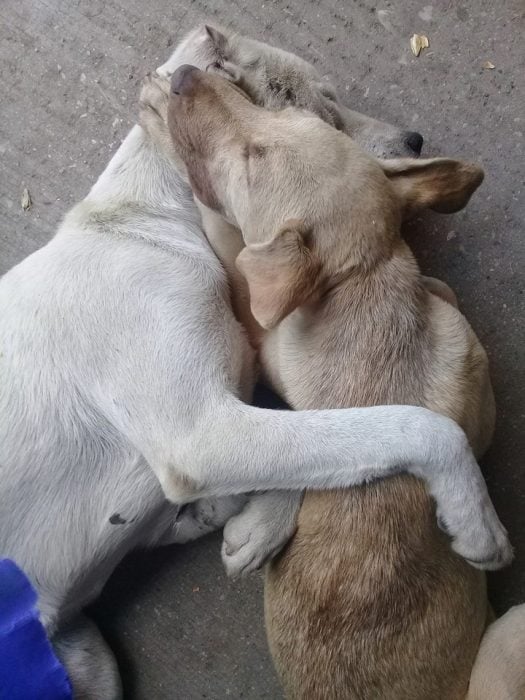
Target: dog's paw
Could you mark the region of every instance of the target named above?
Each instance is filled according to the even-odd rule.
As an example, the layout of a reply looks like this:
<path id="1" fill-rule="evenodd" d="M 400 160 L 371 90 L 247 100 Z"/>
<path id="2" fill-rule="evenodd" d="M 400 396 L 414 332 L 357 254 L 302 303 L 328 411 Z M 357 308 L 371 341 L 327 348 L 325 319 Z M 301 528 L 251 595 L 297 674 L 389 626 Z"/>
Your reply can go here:
<path id="1" fill-rule="evenodd" d="M 296 518 L 302 495 L 288 492 L 269 492 L 254 495 L 240 513 L 228 521 L 224 529 L 224 539 L 222 547 L 222 559 L 228 575 L 234 577 L 247 574 L 260 568 L 277 554 L 294 534 L 296 527 Z"/>
<path id="2" fill-rule="evenodd" d="M 150 73 L 144 78 L 139 100 L 139 121 L 142 127 L 152 138 L 155 142 L 164 147 L 171 142 L 168 129 L 167 121 L 170 86 L 169 80 L 160 76 L 156 73 Z"/>
<path id="3" fill-rule="evenodd" d="M 508 533 L 501 523 L 491 504 L 492 513 L 486 512 L 482 524 L 478 527 L 469 527 L 453 537 L 451 545 L 454 551 L 463 557 L 470 564 L 474 567 L 481 570 L 496 570 L 511 564 L 514 554 L 508 537 Z M 448 528 L 445 522 L 445 530 Z"/>
<path id="4" fill-rule="evenodd" d="M 464 432 L 449 418 L 433 415 L 431 429 L 422 424 L 423 428 L 418 434 L 421 439 L 419 450 L 425 457 L 426 467 L 413 473 L 426 479 L 431 493 L 436 502 L 436 513 L 440 527 L 450 536 L 452 549 L 476 568 L 487 570 L 499 569 L 509 564 L 514 556 L 506 531 L 499 519 L 489 495 L 486 483 Z M 431 438 L 439 436 L 437 442 Z"/>
<path id="5" fill-rule="evenodd" d="M 242 494 L 218 498 L 200 499 L 177 508 L 173 506 L 174 515 L 159 539 L 155 541 L 155 545 L 180 544 L 185 543 L 217 530 L 224 526 L 227 521 L 242 510 L 247 500 L 246 496 Z"/>
<path id="6" fill-rule="evenodd" d="M 495 570 L 510 564 L 513 558 L 513 550 L 506 530 L 501 523 L 488 493 L 487 487 L 465 438 L 465 448 L 457 461 L 460 466 L 452 483 L 445 487 L 437 501 L 437 514 L 439 526 L 452 537 L 451 545 L 454 551 L 476 568 L 486 570 Z"/>

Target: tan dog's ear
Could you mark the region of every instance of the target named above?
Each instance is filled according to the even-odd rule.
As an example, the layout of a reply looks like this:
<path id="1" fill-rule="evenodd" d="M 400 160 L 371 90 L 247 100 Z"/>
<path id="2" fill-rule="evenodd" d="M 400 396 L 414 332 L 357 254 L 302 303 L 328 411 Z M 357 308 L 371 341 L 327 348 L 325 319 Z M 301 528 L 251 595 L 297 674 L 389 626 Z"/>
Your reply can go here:
<path id="1" fill-rule="evenodd" d="M 317 287 L 320 266 L 304 242 L 304 229 L 299 221 L 289 220 L 268 243 L 250 245 L 243 249 L 236 260 L 236 265 L 248 282 L 252 314 L 262 328 L 271 329 L 296 308 L 305 302 L 313 293 Z"/>
<path id="2" fill-rule="evenodd" d="M 399 159 L 379 161 L 385 173 L 392 183 L 404 204 L 405 210 L 412 211 L 424 208 L 429 208 L 442 213 L 451 213 L 462 209 L 483 180 L 484 176 L 483 170 L 479 166 L 447 158 L 437 158 L 424 160 L 406 159 Z"/>

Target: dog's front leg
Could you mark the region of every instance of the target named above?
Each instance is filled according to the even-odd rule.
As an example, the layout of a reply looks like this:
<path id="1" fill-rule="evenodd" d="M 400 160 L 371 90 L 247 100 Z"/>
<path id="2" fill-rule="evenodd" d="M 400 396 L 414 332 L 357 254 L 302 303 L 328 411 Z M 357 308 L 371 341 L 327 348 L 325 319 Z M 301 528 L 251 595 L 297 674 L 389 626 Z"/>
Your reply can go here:
<path id="1" fill-rule="evenodd" d="M 230 519 L 224 529 L 224 538 L 222 548 L 222 559 L 228 575 L 232 577 L 246 574 L 260 568 L 283 548 L 295 532 L 297 525 L 297 517 L 304 493 L 297 491 L 280 491 L 279 490 L 253 494 L 241 512 Z"/>
<path id="2" fill-rule="evenodd" d="M 182 544 L 194 540 L 221 528 L 229 521 L 241 512 L 247 501 L 248 497 L 242 494 L 217 498 L 201 499 L 181 506 L 175 516 L 155 543 L 155 545 L 162 546 L 172 544 Z"/>
<path id="3" fill-rule="evenodd" d="M 222 495 L 266 489 L 300 490 L 305 488 L 324 489 L 346 487 L 401 472 L 410 473 L 424 480 L 430 493 L 436 499 L 438 520 L 451 536 L 453 549 L 480 569 L 497 569 L 512 560 L 512 548 L 490 500 L 485 483 L 463 431 L 451 420 L 422 408 L 403 406 L 393 406 L 315 411 L 272 411 L 230 402 L 215 408 L 201 425 L 206 431 L 192 435 L 179 459 L 192 475 L 191 483 L 197 494 Z M 166 494 L 175 498 L 186 481 L 177 473 L 172 474 L 159 464 L 158 474 Z"/>
<path id="4" fill-rule="evenodd" d="M 450 419 L 420 407 L 391 406 L 313 411 L 275 411 L 248 406 L 225 387 L 238 381 L 242 368 L 240 352 L 236 366 L 231 360 L 231 377 L 226 374 L 227 361 L 236 347 L 231 341 L 203 358 L 203 348 L 210 348 L 210 327 L 196 324 L 190 314 L 195 312 L 192 306 L 180 304 L 177 332 L 169 325 L 154 335 L 132 327 L 125 364 L 122 354 L 110 365 L 98 406 L 155 471 L 166 496 L 175 503 L 257 491 L 343 488 L 404 471 L 424 480 L 437 505 L 437 514 L 451 537 L 454 550 L 480 568 L 497 569 L 511 561 L 512 549 L 490 499 L 487 488 L 464 432 Z M 165 317 L 147 307 L 136 317 L 141 320 L 153 316 L 158 325 Z M 165 348 L 179 355 L 176 364 Z M 182 333 L 191 320 L 192 334 Z M 156 357 L 155 365 L 146 363 L 148 357 Z M 165 339 L 162 345 L 155 340 L 158 335 Z M 139 309 L 142 296 L 136 296 Z M 160 286 L 159 271 L 155 281 Z"/>

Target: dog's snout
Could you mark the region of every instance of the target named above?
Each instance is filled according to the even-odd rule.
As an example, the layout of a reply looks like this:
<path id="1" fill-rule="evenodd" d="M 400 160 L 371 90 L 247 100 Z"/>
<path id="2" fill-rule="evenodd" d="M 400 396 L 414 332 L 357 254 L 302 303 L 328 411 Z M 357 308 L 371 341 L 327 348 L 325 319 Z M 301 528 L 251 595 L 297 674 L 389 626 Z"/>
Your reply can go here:
<path id="1" fill-rule="evenodd" d="M 421 152 L 423 144 L 423 137 L 420 133 L 416 132 L 406 132 L 405 142 L 407 147 L 417 155 L 419 156 Z"/>
<path id="2" fill-rule="evenodd" d="M 186 95 L 190 93 L 195 84 L 195 77 L 201 72 L 197 67 L 190 65 L 181 65 L 173 74 L 171 80 L 171 91 L 177 95 Z"/>

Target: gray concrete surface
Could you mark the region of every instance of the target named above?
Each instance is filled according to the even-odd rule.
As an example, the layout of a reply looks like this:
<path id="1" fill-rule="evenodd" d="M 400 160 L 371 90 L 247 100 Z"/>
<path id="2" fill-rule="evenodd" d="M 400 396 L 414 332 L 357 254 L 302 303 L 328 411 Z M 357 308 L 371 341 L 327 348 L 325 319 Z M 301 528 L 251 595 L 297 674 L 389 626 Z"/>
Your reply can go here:
<path id="1" fill-rule="evenodd" d="M 497 437 L 484 465 L 491 492 L 517 548 L 514 566 L 490 578 L 492 600 L 499 611 L 525 599 L 525 492 L 524 457 L 525 414 L 524 287 L 525 249 L 523 225 L 524 210 L 524 14 L 521 0 L 405 1 L 275 0 L 191 0 L 3 0 L 0 4 L 0 212 L 0 273 L 49 240 L 64 211 L 87 192 L 133 121 L 141 76 L 164 60 L 181 34 L 206 17 L 234 25 L 238 30 L 302 53 L 333 78 L 345 100 L 353 107 L 422 132 L 426 137 L 425 153 L 458 155 L 484 163 L 487 180 L 466 211 L 452 217 L 429 216 L 408 226 L 407 236 L 425 270 L 449 282 L 457 292 L 463 309 L 488 350 L 499 410 Z M 190 546 L 134 555 L 122 564 L 92 612 L 117 652 L 125 678 L 126 698 L 137 700 L 221 698 L 278 699 L 280 694 L 264 643 L 260 580 L 228 584 L 220 568 L 217 537 Z M 409 51 L 409 37 L 415 31 L 427 33 L 431 47 L 416 60 Z M 24 187 L 28 187 L 34 206 L 24 213 L 19 202 Z M 487 59 L 496 66 L 492 70 L 482 68 Z"/>

